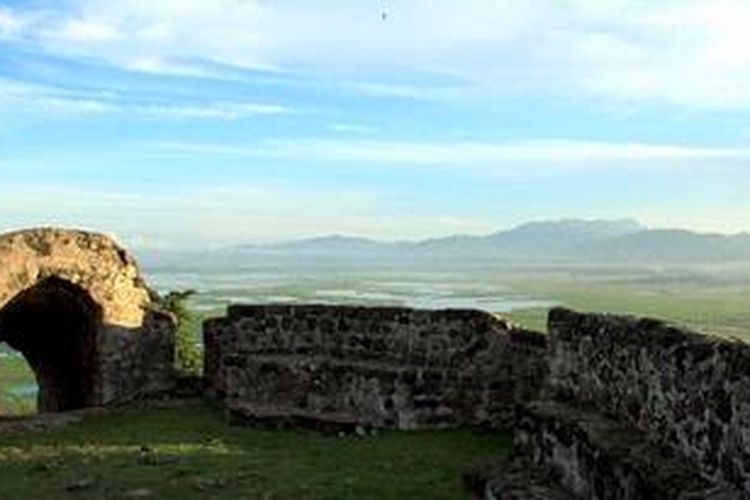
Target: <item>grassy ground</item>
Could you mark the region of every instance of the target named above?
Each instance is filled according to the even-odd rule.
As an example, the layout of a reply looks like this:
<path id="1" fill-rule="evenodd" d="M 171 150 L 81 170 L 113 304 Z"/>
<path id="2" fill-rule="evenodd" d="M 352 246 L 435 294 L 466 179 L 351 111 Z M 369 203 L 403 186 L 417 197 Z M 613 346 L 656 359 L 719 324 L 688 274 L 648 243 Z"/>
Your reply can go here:
<path id="1" fill-rule="evenodd" d="M 549 280 L 542 284 L 530 282 L 516 285 L 531 293 L 540 293 L 561 305 L 582 311 L 630 314 L 660 318 L 708 334 L 737 338 L 750 342 L 750 286 L 742 285 L 727 286 L 723 285 L 669 284 L 664 283 L 645 286 L 639 283 L 597 282 L 568 282 Z M 546 331 L 546 318 L 548 310 L 543 308 L 515 310 L 510 315 L 513 320 L 528 328 Z"/>
<path id="2" fill-rule="evenodd" d="M 13 393 L 13 389 L 23 385 L 34 381 L 34 377 L 33 373 L 24 359 L 17 357 L 6 357 L 5 355 L 11 351 L 0 348 L 0 381 L 0 415 L 11 415 L 31 413 L 35 410 L 35 398 L 18 396 Z"/>
<path id="3" fill-rule="evenodd" d="M 466 498 L 461 485 L 461 474 L 474 462 L 502 456 L 510 450 L 510 438 L 504 435 L 455 430 L 383 433 L 368 437 L 335 437 L 300 431 L 271 431 L 227 426 L 220 411 L 200 402 L 181 407 L 122 409 L 42 433 L 0 435 L 0 484 L 3 498 L 45 498 L 66 499 L 138 498 L 359 499 L 390 499 L 413 498 L 447 499 Z"/>

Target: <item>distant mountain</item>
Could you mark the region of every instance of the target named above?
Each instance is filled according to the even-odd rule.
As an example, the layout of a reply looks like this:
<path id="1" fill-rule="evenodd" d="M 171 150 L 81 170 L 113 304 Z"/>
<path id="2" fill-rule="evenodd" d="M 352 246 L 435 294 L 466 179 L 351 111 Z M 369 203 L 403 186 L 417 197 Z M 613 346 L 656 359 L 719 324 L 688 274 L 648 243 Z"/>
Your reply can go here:
<path id="1" fill-rule="evenodd" d="M 557 221 L 546 221 L 526 223 L 508 231 L 497 233 L 491 236 L 496 238 L 511 237 L 528 241 L 535 241 L 543 244 L 557 240 L 561 240 L 582 242 L 631 234 L 647 229 L 634 219 L 595 220 L 564 219 Z"/>
<path id="2" fill-rule="evenodd" d="M 241 250 L 267 253 L 329 254 L 359 254 L 380 253 L 409 247 L 409 243 L 391 242 L 383 242 L 361 237 L 338 235 L 332 235 L 314 238 L 298 240 L 266 245 L 249 245 L 240 247 Z"/>
<path id="3" fill-rule="evenodd" d="M 400 260 L 479 261 L 561 261 L 592 260 L 602 262 L 643 261 L 697 261 L 750 260 L 750 234 L 728 235 L 697 233 L 678 229 L 658 230 L 649 229 L 632 219 L 597 220 L 563 219 L 555 221 L 530 222 L 511 229 L 484 236 L 456 235 L 419 241 L 383 242 L 365 238 L 338 235 L 293 241 L 270 245 L 245 246 L 233 249 L 243 254 L 353 260 L 361 259 L 371 262 Z"/>
<path id="4" fill-rule="evenodd" d="M 744 233 L 735 235 L 705 234 L 673 229 L 648 230 L 599 241 L 581 249 L 582 253 L 598 260 L 631 261 L 727 261 L 750 260 L 750 234 Z"/>
<path id="5" fill-rule="evenodd" d="M 474 244 L 477 248 L 496 256 L 514 257 L 555 258 L 572 256 L 580 246 L 597 242 L 605 239 L 630 234 L 646 229 L 636 221 L 631 219 L 611 220 L 588 220 L 565 219 L 557 221 L 547 221 L 527 223 L 510 230 L 498 232 L 484 237 L 474 238 Z M 451 246 L 471 244 L 470 240 L 452 241 Z"/>

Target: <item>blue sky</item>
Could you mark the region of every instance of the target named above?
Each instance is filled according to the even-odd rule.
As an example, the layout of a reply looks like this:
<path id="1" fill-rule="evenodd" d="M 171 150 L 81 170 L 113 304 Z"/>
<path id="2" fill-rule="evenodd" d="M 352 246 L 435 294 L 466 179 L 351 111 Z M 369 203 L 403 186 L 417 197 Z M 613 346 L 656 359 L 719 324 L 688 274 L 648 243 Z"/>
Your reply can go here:
<path id="1" fill-rule="evenodd" d="M 634 217 L 651 226 L 729 232 L 750 230 L 750 50 L 750 1 L 651 1 L 329 0 L 321 3 L 298 0 L 88 0 L 38 1 L 0 0 L 0 230 L 55 224 L 112 232 L 134 248 L 213 246 L 341 233 L 388 239 L 419 238 L 454 233 L 486 233 L 532 219 Z"/>

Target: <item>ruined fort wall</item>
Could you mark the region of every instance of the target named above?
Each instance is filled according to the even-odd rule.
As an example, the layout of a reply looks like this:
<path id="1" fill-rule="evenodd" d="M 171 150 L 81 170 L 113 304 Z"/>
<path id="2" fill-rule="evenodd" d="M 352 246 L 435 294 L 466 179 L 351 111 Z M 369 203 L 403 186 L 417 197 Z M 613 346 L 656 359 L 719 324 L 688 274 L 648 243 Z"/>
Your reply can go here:
<path id="1" fill-rule="evenodd" d="M 45 368 L 60 350 L 52 340 L 65 328 L 72 329 L 72 342 L 84 336 L 83 325 L 45 325 L 44 331 L 34 331 L 16 320 L 12 329 L 3 323 L 4 315 L 16 299 L 41 284 L 48 283 L 47 292 L 59 289 L 66 292 L 54 296 L 51 303 L 45 306 L 59 309 L 71 297 L 90 305 L 86 310 L 94 326 L 93 342 L 76 354 L 82 358 L 77 363 L 85 363 L 91 380 L 87 380 L 86 406 L 104 405 L 122 402 L 168 391 L 175 385 L 173 367 L 176 321 L 171 315 L 158 311 L 134 258 L 111 238 L 104 235 L 82 231 L 51 228 L 39 228 L 0 235 L 0 340 L 12 340 L 27 347 L 24 355 L 46 360 L 40 368 Z M 66 381 L 67 373 L 58 373 L 40 386 L 40 410 L 58 410 L 58 386 Z M 83 385 L 83 381 L 75 380 L 75 384 Z"/>
<path id="2" fill-rule="evenodd" d="M 168 392 L 175 386 L 174 360 L 176 320 L 166 313 L 152 310 L 145 314 L 142 326 L 136 329 L 113 325 L 105 325 L 100 332 L 98 345 L 100 362 L 98 367 L 100 384 L 97 389 L 99 394 L 99 404 L 106 405 L 123 402 Z"/>
<path id="3" fill-rule="evenodd" d="M 544 380 L 546 371 L 546 338 L 540 334 L 512 329 L 505 321 L 486 313 L 468 310 L 425 311 L 402 308 L 382 308 L 279 305 L 231 306 L 226 317 L 208 320 L 204 326 L 206 357 L 205 375 L 209 389 L 232 409 L 258 415 L 274 407 L 278 413 L 303 414 L 308 417 L 345 416 L 365 426 L 405 428 L 462 424 L 489 425 L 495 427 L 511 426 L 516 404 L 536 398 Z"/>
<path id="4" fill-rule="evenodd" d="M 703 336 L 656 320 L 593 314 L 582 314 L 557 308 L 551 312 L 549 321 L 551 352 L 548 397 L 570 405 L 602 413 L 613 420 L 641 430 L 650 442 L 677 450 L 697 464 L 697 470 L 709 477 L 726 480 L 747 491 L 750 471 L 750 346 L 744 343 Z"/>

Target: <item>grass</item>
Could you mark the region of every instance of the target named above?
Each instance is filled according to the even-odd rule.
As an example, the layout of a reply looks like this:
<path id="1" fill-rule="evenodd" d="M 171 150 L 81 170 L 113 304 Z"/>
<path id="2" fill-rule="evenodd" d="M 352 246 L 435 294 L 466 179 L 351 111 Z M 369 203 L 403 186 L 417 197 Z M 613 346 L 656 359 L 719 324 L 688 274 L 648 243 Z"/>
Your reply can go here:
<path id="1" fill-rule="evenodd" d="M 35 398 L 31 397 L 16 396 L 13 392 L 13 389 L 24 385 L 34 381 L 34 375 L 24 358 L 0 356 L 0 415 L 17 415 L 26 414 L 34 412 L 36 403 Z M 0 354 L 7 354 L 11 352 L 0 344 Z"/>
<path id="2" fill-rule="evenodd" d="M 585 285 L 565 283 L 545 283 L 545 296 L 567 307 L 582 311 L 627 314 L 660 318 L 708 334 L 737 338 L 750 342 L 750 287 L 741 286 L 729 287 L 665 286 L 645 287 L 633 284 L 593 283 Z M 513 311 L 509 316 L 516 322 L 527 328 L 546 331 L 546 321 L 547 309 L 534 308 Z"/>
<path id="3" fill-rule="evenodd" d="M 461 476 L 474 462 L 503 456 L 510 451 L 510 437 L 500 434 L 478 433 L 467 429 L 407 432 L 387 432 L 367 437 L 334 437 L 305 431 L 265 430 L 226 426 L 221 410 L 196 401 L 185 406 L 130 408 L 109 411 L 103 415 L 85 418 L 82 422 L 43 432 L 3 435 L 0 446 L 0 481 L 3 498 L 45 498 L 66 499 L 138 498 L 183 499 L 189 498 L 306 499 L 389 499 L 412 498 L 448 499 L 469 498 L 462 488 Z"/>

